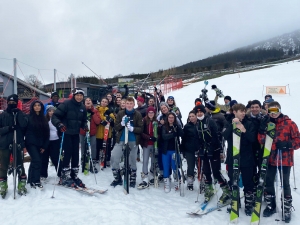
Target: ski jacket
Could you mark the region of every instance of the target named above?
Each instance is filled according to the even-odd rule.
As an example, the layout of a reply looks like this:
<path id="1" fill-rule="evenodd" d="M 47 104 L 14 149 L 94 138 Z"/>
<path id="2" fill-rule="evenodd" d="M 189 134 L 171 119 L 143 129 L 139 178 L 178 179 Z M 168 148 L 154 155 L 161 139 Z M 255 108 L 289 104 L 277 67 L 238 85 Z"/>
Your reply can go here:
<path id="1" fill-rule="evenodd" d="M 197 152 L 199 149 L 200 145 L 200 141 L 197 129 L 198 124 L 197 123 L 195 124 L 191 122 L 188 122 L 184 127 L 183 132 L 184 130 L 184 134 L 182 140 L 181 147 L 181 151 L 184 153 L 188 152 L 193 153 Z"/>
<path id="2" fill-rule="evenodd" d="M 228 110 L 229 112 L 230 106 L 229 104 L 227 105 L 224 104 L 224 105 L 218 103 L 218 97 L 219 99 L 218 95 L 216 95 L 214 100 L 216 104 L 217 105 L 215 106 L 220 108 L 220 111 L 224 111 L 226 113 Z"/>
<path id="3" fill-rule="evenodd" d="M 153 121 L 149 121 L 148 125 L 147 122 L 147 118 L 146 116 L 143 120 L 143 130 L 141 142 L 141 146 L 143 147 L 147 147 L 149 145 L 154 145 L 154 142 L 150 140 L 149 139 L 149 138 L 154 136 L 153 126 L 153 122 L 156 121 L 155 117 Z M 157 127 L 157 132 L 158 130 L 158 125 Z M 158 141 L 158 138 L 157 139 Z"/>
<path id="4" fill-rule="evenodd" d="M 220 108 L 218 107 L 217 106 L 216 110 L 211 112 L 212 113 L 207 115 L 210 115 L 213 120 L 214 120 L 216 124 L 218 129 L 218 133 L 221 133 L 225 127 L 227 123 L 227 121 L 224 115 L 220 112 Z"/>
<path id="5" fill-rule="evenodd" d="M 245 117 L 242 123 L 247 131 L 245 133 L 241 133 L 240 152 L 240 167 L 253 167 L 254 165 L 254 155 L 252 149 L 252 144 L 256 139 L 254 127 L 252 123 Z M 229 122 L 226 126 L 224 132 L 223 130 L 223 135 L 228 144 L 227 153 L 226 163 L 230 166 L 232 166 L 233 162 L 233 124 Z"/>
<path id="6" fill-rule="evenodd" d="M 162 130 L 161 132 L 163 144 L 162 147 L 162 153 L 165 154 L 166 154 L 168 150 L 176 150 L 176 140 L 177 138 L 178 144 L 180 144 L 179 137 L 183 137 L 184 133 L 183 130 L 180 125 L 174 126 L 168 131 L 167 130 L 165 124 L 163 127 L 162 125 Z M 176 137 L 175 130 L 177 131 L 177 135 Z"/>
<path id="7" fill-rule="evenodd" d="M 0 114 L 0 150 L 4 150 L 12 148 L 13 141 L 14 135 L 14 131 L 9 129 L 10 127 L 14 125 L 14 116 L 11 112 L 4 111 L 4 112 Z M 28 123 L 28 119 L 26 115 L 20 110 L 19 110 L 16 115 L 16 122 L 17 126 L 16 133 L 16 138 L 17 138 L 16 142 L 18 150 L 22 150 L 25 146 L 24 137 L 24 133 Z"/>
<path id="8" fill-rule="evenodd" d="M 294 164 L 293 160 L 294 158 L 294 150 L 296 150 L 300 148 L 300 136 L 298 128 L 294 121 L 293 121 L 286 115 L 282 115 L 275 119 L 276 130 L 275 137 L 272 144 L 271 151 L 269 159 L 269 164 L 273 166 L 277 166 L 277 160 L 279 166 L 281 165 L 281 161 L 278 155 L 277 154 L 277 149 L 276 144 L 278 141 L 282 141 L 291 142 L 292 146 L 289 151 L 282 151 L 282 165 L 285 166 L 293 166 Z M 258 134 L 258 139 L 260 143 L 260 144 L 264 145 L 266 137 L 266 134 Z"/>
<path id="9" fill-rule="evenodd" d="M 109 110 L 109 108 L 107 107 L 98 106 L 96 108 L 99 114 L 101 121 L 106 121 L 110 118 L 107 117 L 111 117 L 114 121 L 115 123 L 115 117 L 113 113 L 110 113 L 108 116 L 107 113 Z M 96 137 L 98 139 L 102 139 L 104 138 L 104 134 L 105 126 L 104 126 L 101 124 L 99 124 L 97 128 Z M 112 136 L 112 128 L 114 125 L 115 124 L 110 124 L 109 130 L 109 134 L 108 138 L 111 138 Z"/>
<path id="10" fill-rule="evenodd" d="M 70 135 L 79 134 L 80 130 L 80 128 L 85 128 L 87 119 L 87 112 L 85 107 L 82 102 L 77 102 L 72 96 L 72 99 L 66 100 L 58 106 L 59 107 L 55 110 L 53 115 L 51 119 L 52 124 L 58 128 L 58 124 L 63 123 L 66 127 L 67 129 L 65 133 Z"/>
<path id="11" fill-rule="evenodd" d="M 141 143 L 141 135 L 143 131 L 143 122 L 141 114 L 138 111 L 134 110 L 133 115 L 132 121 L 132 125 L 134 128 L 133 132 L 135 135 L 136 143 L 137 145 Z M 119 143 L 122 135 L 123 131 L 125 131 L 124 127 L 121 124 L 123 116 L 127 115 L 126 114 L 126 110 L 121 110 L 117 115 L 117 116 L 114 128 L 116 132 L 116 143 Z"/>
<path id="12" fill-rule="evenodd" d="M 92 136 L 96 135 L 97 130 L 97 126 L 99 125 L 101 121 L 100 116 L 98 110 L 96 110 L 92 105 L 91 107 L 91 111 L 94 113 L 91 117 L 91 113 L 88 113 L 87 111 L 87 119 L 91 120 L 90 121 L 90 129 L 89 127 L 90 132 L 90 136 Z M 86 133 L 81 127 L 80 129 L 80 134 L 84 136 L 86 135 Z"/>
<path id="13" fill-rule="evenodd" d="M 148 107 L 145 103 L 140 107 L 136 108 L 136 111 L 140 112 L 140 113 L 144 119 L 145 115 L 146 117 L 147 111 L 147 107 Z"/>

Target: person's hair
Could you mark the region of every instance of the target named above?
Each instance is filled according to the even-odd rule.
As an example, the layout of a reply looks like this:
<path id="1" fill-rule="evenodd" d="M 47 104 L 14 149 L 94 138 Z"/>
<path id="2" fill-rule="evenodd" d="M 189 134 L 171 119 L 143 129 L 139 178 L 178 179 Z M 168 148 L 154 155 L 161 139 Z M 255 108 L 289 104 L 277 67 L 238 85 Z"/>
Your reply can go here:
<path id="1" fill-rule="evenodd" d="M 46 120 L 49 122 L 51 118 L 50 119 L 49 113 L 50 111 L 54 111 L 54 108 L 52 109 L 47 110 L 47 112 L 45 116 Z"/>
<path id="2" fill-rule="evenodd" d="M 36 103 L 40 104 L 41 108 L 41 110 L 38 115 L 34 110 L 31 110 L 30 112 L 30 116 L 32 120 L 34 129 L 40 134 L 41 134 L 45 137 L 46 137 L 45 135 L 49 136 L 50 129 L 49 128 L 48 122 L 45 116 L 44 117 L 43 104 L 40 102 L 38 101 L 33 103 L 32 108 L 33 108 Z"/>
<path id="3" fill-rule="evenodd" d="M 121 99 L 120 109 L 121 111 L 121 107 L 123 101 L 124 102 L 126 103 L 126 99 Z"/>
<path id="4" fill-rule="evenodd" d="M 126 103 L 127 101 L 131 102 L 135 102 L 133 97 L 127 97 L 126 99 Z"/>
<path id="5" fill-rule="evenodd" d="M 148 115 L 148 112 L 147 114 L 144 118 L 144 120 L 145 120 L 147 125 L 149 125 L 150 121 L 151 121 Z M 154 112 L 154 116 L 152 120 L 153 121 L 157 121 L 156 114 L 156 112 Z"/>
<path id="6" fill-rule="evenodd" d="M 123 94 L 119 91 L 117 91 L 116 94 L 121 94 L 121 95 Z"/>
<path id="7" fill-rule="evenodd" d="M 100 105 L 103 99 L 107 101 L 109 104 L 109 100 L 105 97 L 102 97 L 100 103 Z"/>
<path id="8" fill-rule="evenodd" d="M 117 97 L 115 99 L 115 105 L 118 105 L 117 102 L 118 99 L 123 100 L 121 99 L 123 98 Z"/>
<path id="9" fill-rule="evenodd" d="M 238 110 L 242 111 L 246 111 L 247 110 L 245 106 L 245 105 L 239 103 L 237 104 L 236 104 L 232 106 L 232 110 L 237 112 Z"/>
<path id="10" fill-rule="evenodd" d="M 189 114 L 193 114 L 197 115 L 197 112 L 194 110 L 193 110 L 189 112 Z"/>
<path id="11" fill-rule="evenodd" d="M 258 104 L 260 108 L 262 107 L 261 102 L 258 100 L 253 100 L 252 102 L 251 100 L 250 106 L 257 104 Z"/>
<path id="12" fill-rule="evenodd" d="M 105 97 L 108 101 L 108 103 L 113 102 L 114 98 L 113 100 L 114 96 L 112 93 L 107 93 L 105 96 Z M 108 100 L 107 95 L 110 95 L 112 97 L 111 101 Z"/>
<path id="13" fill-rule="evenodd" d="M 268 108 L 275 107 L 277 107 L 281 109 L 281 104 L 280 106 L 279 102 L 275 101 L 268 103 Z"/>
<path id="14" fill-rule="evenodd" d="M 168 131 L 172 130 L 171 129 L 168 119 L 170 115 L 173 115 L 174 117 L 174 121 L 173 126 L 177 126 L 177 117 L 175 113 L 171 112 L 170 111 L 167 115 L 166 123 L 165 124 L 167 132 Z"/>

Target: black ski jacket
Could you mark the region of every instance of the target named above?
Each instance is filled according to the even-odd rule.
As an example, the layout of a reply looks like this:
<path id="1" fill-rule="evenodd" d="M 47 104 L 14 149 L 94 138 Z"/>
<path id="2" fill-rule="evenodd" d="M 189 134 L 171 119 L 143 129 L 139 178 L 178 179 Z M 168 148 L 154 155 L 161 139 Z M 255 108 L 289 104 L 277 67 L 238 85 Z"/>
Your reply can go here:
<path id="1" fill-rule="evenodd" d="M 172 127 L 170 131 L 167 131 L 165 124 L 163 127 L 162 125 L 162 132 L 161 130 L 162 138 L 162 142 L 163 140 L 162 147 L 162 153 L 165 154 L 166 154 L 168 150 L 176 150 L 176 141 L 175 143 L 176 137 L 177 137 L 178 144 L 180 144 L 179 141 L 179 137 L 181 137 L 184 135 L 183 130 L 180 125 L 175 126 L 175 127 L 173 130 Z M 175 130 L 176 128 L 177 134 L 177 136 L 175 135 Z"/>
<path id="2" fill-rule="evenodd" d="M 199 150 L 200 146 L 200 141 L 197 129 L 198 124 L 197 123 L 195 124 L 191 122 L 188 122 L 184 127 L 184 135 L 182 139 L 181 149 L 183 153 L 190 152 L 190 153 L 194 153 Z"/>

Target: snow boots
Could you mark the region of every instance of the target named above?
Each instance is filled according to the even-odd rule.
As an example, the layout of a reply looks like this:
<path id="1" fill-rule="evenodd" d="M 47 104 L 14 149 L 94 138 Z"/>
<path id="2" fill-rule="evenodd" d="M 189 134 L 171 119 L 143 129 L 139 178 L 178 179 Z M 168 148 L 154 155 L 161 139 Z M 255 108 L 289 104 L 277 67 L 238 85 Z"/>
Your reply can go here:
<path id="1" fill-rule="evenodd" d="M 165 193 L 169 193 L 171 191 L 170 184 L 170 179 L 168 178 L 164 178 L 164 189 Z"/>
<path id="2" fill-rule="evenodd" d="M 26 184 L 26 176 L 23 176 L 19 177 L 18 184 L 18 188 L 17 186 L 18 190 L 18 194 L 21 195 L 25 195 L 27 193 Z"/>
<path id="3" fill-rule="evenodd" d="M 191 191 L 193 191 L 193 189 L 194 177 L 192 176 L 188 176 L 187 179 L 187 189 Z"/>
<path id="4" fill-rule="evenodd" d="M 78 178 L 78 176 L 79 168 L 77 167 L 73 168 L 71 170 L 71 175 L 70 175 L 76 185 L 82 188 L 85 188 L 85 184 L 83 183 L 81 179 Z"/>
<path id="5" fill-rule="evenodd" d="M 74 182 L 74 181 L 70 176 L 71 171 L 70 168 L 63 168 L 61 172 L 61 178 L 59 182 L 59 184 L 64 186 L 69 187 L 75 188 L 77 187 L 75 183 Z"/>
<path id="6" fill-rule="evenodd" d="M 244 200 L 245 206 L 245 213 L 247 216 L 251 216 L 253 209 L 253 205 L 254 197 L 253 192 L 249 191 L 245 193 L 245 202 Z"/>
<path id="7" fill-rule="evenodd" d="M 3 178 L 0 178 L 0 194 L 3 199 L 4 199 L 7 193 L 8 186 L 7 184 L 7 180 Z"/>
<path id="8" fill-rule="evenodd" d="M 212 184 L 205 184 L 205 188 L 204 193 L 205 201 L 209 201 L 212 197 L 214 194 L 214 190 Z"/>
<path id="9" fill-rule="evenodd" d="M 129 183 L 130 187 L 135 188 L 136 184 L 136 175 L 137 177 L 136 172 L 138 170 L 134 169 L 136 170 L 131 169 L 130 172 L 130 179 Z"/>
<path id="10" fill-rule="evenodd" d="M 137 188 L 140 189 L 145 189 L 149 187 L 149 183 L 148 180 L 150 180 L 150 175 L 148 178 L 148 174 L 144 174 L 143 172 L 141 173 L 142 183 L 139 184 Z"/>
<path id="11" fill-rule="evenodd" d="M 283 213 L 284 217 L 285 223 L 289 223 L 291 220 L 291 212 L 293 207 L 292 204 L 292 196 L 286 196 L 284 199 L 284 215 Z"/>
<path id="12" fill-rule="evenodd" d="M 221 188 L 223 193 L 222 194 L 220 198 L 219 199 L 218 204 L 223 205 L 227 203 L 231 200 L 231 191 L 227 183 L 222 183 L 224 184 L 220 184 L 220 188 Z"/>
<path id="13" fill-rule="evenodd" d="M 99 162 L 98 160 L 92 160 L 93 163 L 90 163 L 90 172 L 93 173 L 97 174 L 98 173 L 98 169 L 96 167 L 97 164 L 98 166 Z"/>
<path id="14" fill-rule="evenodd" d="M 265 195 L 265 200 L 267 204 L 267 207 L 264 209 L 263 214 L 264 217 L 269 217 L 276 212 L 276 200 L 274 195 Z"/>
<path id="15" fill-rule="evenodd" d="M 118 186 L 116 185 L 121 185 L 123 184 L 123 180 L 122 180 L 120 172 L 121 172 L 120 169 L 116 170 L 117 169 L 112 169 L 114 180 L 110 185 L 114 187 Z"/>

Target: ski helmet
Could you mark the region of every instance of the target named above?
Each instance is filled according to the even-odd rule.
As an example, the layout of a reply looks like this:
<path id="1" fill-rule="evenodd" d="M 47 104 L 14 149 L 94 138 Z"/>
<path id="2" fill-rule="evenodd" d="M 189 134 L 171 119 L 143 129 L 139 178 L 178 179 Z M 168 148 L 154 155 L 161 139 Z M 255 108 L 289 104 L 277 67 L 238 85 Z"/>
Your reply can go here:
<path id="1" fill-rule="evenodd" d="M 82 94 L 84 97 L 85 92 L 80 88 L 76 87 L 72 90 L 72 95 L 75 96 L 77 94 Z"/>

